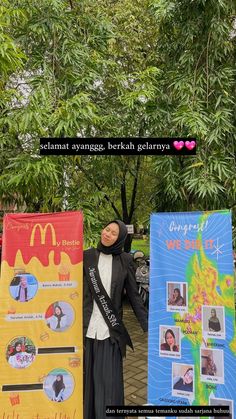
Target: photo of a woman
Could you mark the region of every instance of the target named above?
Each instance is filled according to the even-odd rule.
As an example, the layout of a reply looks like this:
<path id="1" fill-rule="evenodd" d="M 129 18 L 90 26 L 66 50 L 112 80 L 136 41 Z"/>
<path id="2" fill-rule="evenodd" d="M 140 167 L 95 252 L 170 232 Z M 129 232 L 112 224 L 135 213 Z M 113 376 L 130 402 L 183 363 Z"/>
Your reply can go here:
<path id="1" fill-rule="evenodd" d="M 175 288 L 172 296 L 169 300 L 168 303 L 170 305 L 177 306 L 181 306 L 185 305 L 184 299 L 181 295 L 179 288 Z"/>
<path id="2" fill-rule="evenodd" d="M 203 305 L 201 309 L 202 325 L 202 332 L 205 339 L 215 337 L 218 339 L 224 339 L 226 338 L 225 315 L 225 307 L 223 306 L 215 306 Z"/>
<path id="3" fill-rule="evenodd" d="M 205 365 L 206 366 L 202 367 L 202 374 L 205 375 L 209 376 L 213 376 L 217 375 L 217 368 L 215 363 L 212 357 L 209 356 L 205 358 Z"/>
<path id="4" fill-rule="evenodd" d="M 21 275 L 19 287 L 18 294 L 16 298 L 16 300 L 21 301 L 19 302 L 24 302 L 28 301 L 28 291 L 27 280 L 26 276 L 23 275 L 22 277 Z"/>
<path id="5" fill-rule="evenodd" d="M 67 325 L 67 317 L 65 313 L 64 314 L 60 305 L 55 305 L 54 308 L 54 312 L 52 316 L 47 319 L 47 323 L 48 327 L 56 331 L 58 331 L 61 329 L 66 327 Z"/>
<path id="6" fill-rule="evenodd" d="M 65 389 L 65 385 L 63 380 L 63 376 L 62 374 L 58 374 L 56 377 L 56 380 L 53 382 L 52 387 L 52 388 L 54 392 L 54 396 L 52 400 L 58 402 L 64 401 L 63 400 L 63 394 Z"/>
<path id="7" fill-rule="evenodd" d="M 45 393 L 50 401 L 55 402 L 65 402 L 72 394 L 74 390 L 75 385 L 73 376 L 70 372 L 62 368 L 58 368 L 51 371 L 46 377 L 44 381 L 43 388 Z"/>
<path id="8" fill-rule="evenodd" d="M 54 332 L 63 332 L 65 331 L 72 326 L 73 323 L 75 318 L 75 314 L 72 306 L 68 303 L 64 301 L 55 301 L 54 303 L 50 304 L 50 305 L 47 309 L 45 315 L 45 321 L 48 327 Z"/>
<path id="9" fill-rule="evenodd" d="M 209 332 L 210 331 L 215 332 L 219 332 L 221 329 L 220 321 L 219 320 L 216 313 L 216 309 L 214 308 L 212 308 L 211 311 L 211 316 L 208 321 Z"/>
<path id="10" fill-rule="evenodd" d="M 25 273 L 16 274 L 12 280 L 10 284 L 10 293 L 12 297 L 15 300 L 21 302 L 19 303 L 24 303 L 29 301 L 34 298 L 37 292 L 38 288 L 38 284 L 37 280 L 34 275 L 25 272 Z"/>
<path id="11" fill-rule="evenodd" d="M 188 368 L 182 377 L 180 377 L 174 385 L 173 388 L 175 390 L 179 390 L 189 392 L 193 392 L 193 381 L 194 377 L 193 368 L 191 367 L 189 368 Z"/>
<path id="12" fill-rule="evenodd" d="M 179 352 L 179 347 L 176 343 L 176 338 L 174 333 L 173 330 L 169 329 L 167 329 L 165 333 L 165 343 L 162 343 L 161 346 L 161 350 L 166 351 L 170 351 Z"/>
<path id="13" fill-rule="evenodd" d="M 7 355 L 8 363 L 14 368 L 20 369 L 29 367 L 34 360 L 35 358 L 35 348 L 31 346 L 31 350 L 30 351 L 26 349 L 25 345 L 21 339 L 13 341 L 8 347 L 8 350 Z"/>
<path id="14" fill-rule="evenodd" d="M 204 382 L 212 382 L 212 377 L 214 377 L 214 381 L 215 383 L 224 384 L 224 352 L 223 350 L 215 349 L 210 349 L 200 348 L 200 361 L 201 381 Z"/>

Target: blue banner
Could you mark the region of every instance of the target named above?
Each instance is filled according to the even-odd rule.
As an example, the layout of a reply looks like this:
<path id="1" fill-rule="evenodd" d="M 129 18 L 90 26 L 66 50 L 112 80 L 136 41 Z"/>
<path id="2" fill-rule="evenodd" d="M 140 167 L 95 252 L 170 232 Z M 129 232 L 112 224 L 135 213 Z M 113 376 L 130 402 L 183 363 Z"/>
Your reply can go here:
<path id="1" fill-rule="evenodd" d="M 234 400 L 236 396 L 236 377 L 235 373 L 236 359 L 236 348 L 233 261 L 231 213 L 226 210 L 210 212 L 160 213 L 151 215 L 151 262 L 150 285 L 148 371 L 148 403 L 158 405 L 183 406 L 183 413 L 188 413 L 191 417 L 191 405 L 214 406 L 229 406 L 230 418 L 234 418 Z"/>

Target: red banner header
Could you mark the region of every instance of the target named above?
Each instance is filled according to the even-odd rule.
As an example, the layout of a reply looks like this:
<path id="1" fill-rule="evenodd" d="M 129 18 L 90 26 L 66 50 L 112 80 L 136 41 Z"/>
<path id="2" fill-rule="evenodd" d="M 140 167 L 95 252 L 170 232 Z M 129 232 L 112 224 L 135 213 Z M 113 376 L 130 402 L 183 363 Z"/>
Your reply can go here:
<path id="1" fill-rule="evenodd" d="M 4 242 L 2 260 L 6 260 L 10 266 L 14 265 L 17 252 L 20 251 L 25 264 L 28 264 L 32 257 L 37 257 L 44 266 L 49 265 L 49 253 L 54 251 L 54 263 L 59 264 L 61 260 L 61 253 L 64 252 L 69 256 L 72 264 L 76 264 L 82 261 L 83 251 L 83 243 L 78 240 L 78 236 L 82 238 L 82 213 L 78 211 L 70 211 L 66 212 L 45 214 L 7 214 L 4 218 L 4 233 L 3 237 Z"/>

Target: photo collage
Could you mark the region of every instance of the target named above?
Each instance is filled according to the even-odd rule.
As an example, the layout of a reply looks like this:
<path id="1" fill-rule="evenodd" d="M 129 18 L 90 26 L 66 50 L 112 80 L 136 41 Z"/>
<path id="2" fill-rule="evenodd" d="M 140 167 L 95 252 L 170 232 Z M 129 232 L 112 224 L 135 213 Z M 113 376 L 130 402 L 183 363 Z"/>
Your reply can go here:
<path id="1" fill-rule="evenodd" d="M 202 339 L 203 343 L 200 348 L 199 358 L 200 372 L 200 382 L 205 383 L 224 384 L 224 353 L 223 349 L 208 348 L 206 344 L 207 339 L 215 338 L 224 340 L 226 335 L 225 326 L 225 310 L 224 306 L 212 306 L 202 305 L 200 318 L 202 326 Z M 182 332 L 180 326 L 174 325 L 161 324 L 159 327 L 159 356 L 165 358 L 169 358 L 173 360 L 172 365 L 172 377 L 171 381 L 172 391 L 172 396 L 188 398 L 189 400 L 194 399 L 195 391 L 195 379 L 196 369 L 194 364 L 181 363 L 182 349 L 182 340 L 185 336 Z M 166 312 L 178 313 L 182 316 L 188 313 L 188 282 L 166 282 Z M 221 399 L 221 405 L 230 405 L 231 412 L 233 409 L 233 400 Z M 217 404 L 218 399 L 212 397 L 212 394 L 209 400 L 209 405 L 214 402 Z"/>

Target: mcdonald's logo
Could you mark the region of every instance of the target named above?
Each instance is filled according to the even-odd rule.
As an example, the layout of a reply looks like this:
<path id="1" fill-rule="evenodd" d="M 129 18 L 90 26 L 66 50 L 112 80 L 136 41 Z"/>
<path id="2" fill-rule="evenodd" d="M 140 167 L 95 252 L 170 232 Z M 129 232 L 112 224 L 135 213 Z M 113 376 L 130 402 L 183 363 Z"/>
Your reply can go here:
<path id="1" fill-rule="evenodd" d="M 43 228 L 38 222 L 37 224 L 35 224 L 32 230 L 30 241 L 30 245 L 31 247 L 34 245 L 35 237 L 36 230 L 39 229 L 41 239 L 41 243 L 42 245 L 45 244 L 47 229 L 50 229 L 51 233 L 52 243 L 53 246 L 56 246 L 56 237 L 55 230 L 52 224 L 51 223 L 47 223 Z"/>

